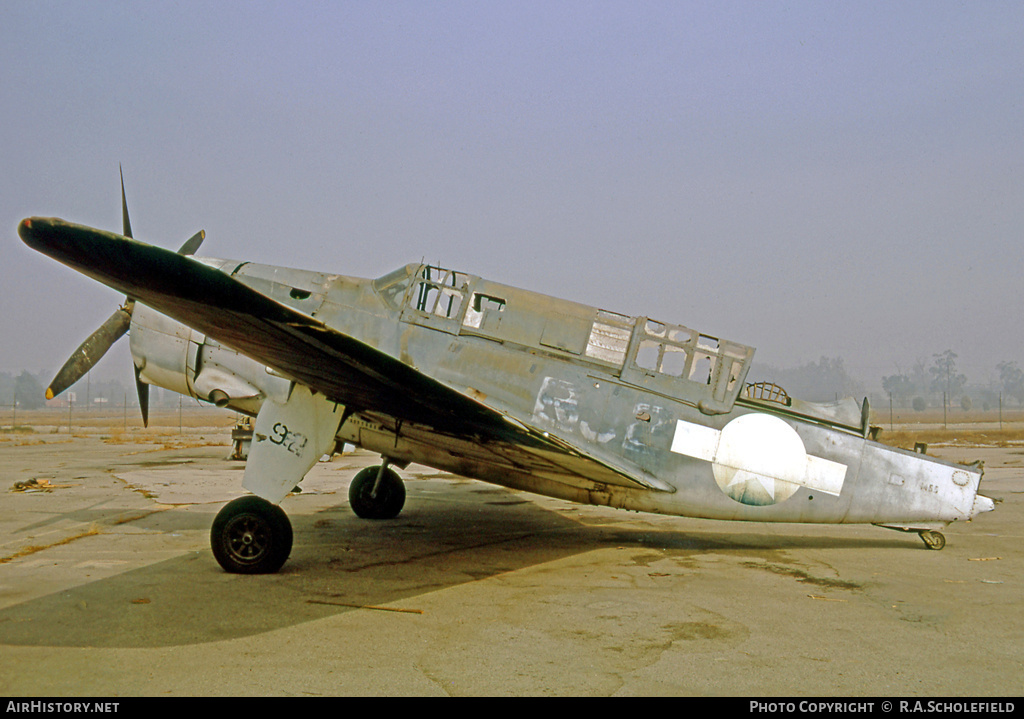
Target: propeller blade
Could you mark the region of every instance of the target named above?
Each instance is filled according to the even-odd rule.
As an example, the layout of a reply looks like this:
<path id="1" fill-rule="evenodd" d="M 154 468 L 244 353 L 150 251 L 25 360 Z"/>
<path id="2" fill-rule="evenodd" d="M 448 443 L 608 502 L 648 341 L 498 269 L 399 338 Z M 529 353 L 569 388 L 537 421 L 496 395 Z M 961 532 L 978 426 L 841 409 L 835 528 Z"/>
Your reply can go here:
<path id="1" fill-rule="evenodd" d="M 143 382 L 140 377 L 140 368 L 134 366 L 137 393 L 144 427 L 148 427 L 149 390 L 149 385 Z"/>
<path id="2" fill-rule="evenodd" d="M 104 322 L 102 326 L 88 337 L 71 356 L 57 374 L 46 391 L 47 400 L 58 395 L 76 382 L 94 366 L 117 340 L 127 332 L 131 321 L 131 308 L 127 306 L 119 308 Z"/>
<path id="3" fill-rule="evenodd" d="M 119 169 L 121 180 L 122 204 L 123 235 L 130 238 L 133 237 L 131 228 L 126 199 L 123 176 L 123 170 L 119 164 Z"/>
<path id="4" fill-rule="evenodd" d="M 113 313 L 101 327 L 89 336 L 72 355 L 57 374 L 46 391 L 46 398 L 51 399 L 60 394 L 80 379 L 103 357 L 113 344 L 129 330 L 134 303 L 132 297 L 126 297 L 125 304 Z M 148 426 L 149 385 L 141 380 L 139 368 L 135 367 L 136 387 L 144 426 Z M 123 168 L 119 165 L 121 187 L 123 236 L 133 238 L 126 198 L 123 174 Z M 185 242 L 179 250 L 179 255 L 193 255 L 198 249 L 205 238 L 205 231 L 201 230 Z"/>
<path id="5" fill-rule="evenodd" d="M 182 245 L 178 252 L 179 255 L 190 256 L 196 252 L 205 238 L 205 230 L 200 230 Z"/>

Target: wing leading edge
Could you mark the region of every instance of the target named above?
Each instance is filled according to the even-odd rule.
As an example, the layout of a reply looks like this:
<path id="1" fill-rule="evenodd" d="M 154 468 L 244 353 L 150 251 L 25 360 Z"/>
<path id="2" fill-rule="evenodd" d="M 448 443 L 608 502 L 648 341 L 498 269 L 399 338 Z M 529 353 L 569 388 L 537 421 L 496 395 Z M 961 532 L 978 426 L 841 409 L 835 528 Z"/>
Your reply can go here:
<path id="1" fill-rule="evenodd" d="M 497 442 L 562 468 L 567 474 L 631 488 L 674 491 L 673 487 L 648 476 L 639 476 L 611 458 L 598 458 L 586 449 L 528 424 L 521 418 L 510 418 L 433 379 L 398 360 L 303 313 L 279 303 L 222 272 L 186 256 L 113 233 L 52 218 L 28 218 L 19 225 L 19 234 L 27 245 L 235 349 L 356 412 L 369 411 L 383 413 L 403 422 L 412 422 L 443 433 L 480 442 Z"/>

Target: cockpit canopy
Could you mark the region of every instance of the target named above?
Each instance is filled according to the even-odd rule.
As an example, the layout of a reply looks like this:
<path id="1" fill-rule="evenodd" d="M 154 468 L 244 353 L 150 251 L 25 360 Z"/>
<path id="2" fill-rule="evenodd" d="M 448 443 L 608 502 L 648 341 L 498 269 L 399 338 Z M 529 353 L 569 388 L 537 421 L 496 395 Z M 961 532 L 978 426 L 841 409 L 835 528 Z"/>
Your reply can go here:
<path id="1" fill-rule="evenodd" d="M 755 349 L 707 335 L 682 326 L 640 317 L 629 316 L 485 280 L 473 275 L 426 264 L 410 264 L 373 281 L 374 288 L 386 303 L 401 314 L 401 320 L 455 335 L 476 337 L 548 353 L 577 362 L 593 364 L 628 383 L 696 402 L 706 414 L 728 413 L 743 386 Z"/>

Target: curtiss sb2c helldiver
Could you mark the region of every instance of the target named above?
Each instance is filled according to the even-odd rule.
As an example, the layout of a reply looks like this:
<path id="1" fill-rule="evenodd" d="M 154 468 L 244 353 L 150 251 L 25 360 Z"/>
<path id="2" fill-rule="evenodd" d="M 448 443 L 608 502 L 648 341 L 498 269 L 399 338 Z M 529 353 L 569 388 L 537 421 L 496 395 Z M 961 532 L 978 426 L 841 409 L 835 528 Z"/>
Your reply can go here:
<path id="1" fill-rule="evenodd" d="M 248 492 L 220 510 L 211 529 L 212 552 L 226 572 L 274 573 L 286 562 L 292 547 L 292 525 L 279 505 L 320 457 L 347 443 L 381 454 L 381 465 L 359 471 L 348 487 L 351 507 L 362 518 L 385 519 L 397 517 L 405 502 L 405 486 L 395 470 L 414 462 L 458 475 L 574 502 L 697 518 L 802 523 L 865 523 L 919 533 L 927 548 L 941 549 L 946 541 L 938 529 L 993 509 L 993 501 L 977 493 L 984 468 L 955 464 L 874 441 L 866 400 L 820 404 L 798 401 L 772 385 L 746 383 L 754 348 L 648 317 L 633 317 L 492 282 L 464 272 L 414 263 L 372 280 L 193 255 L 205 235 L 197 233 L 177 253 L 133 240 L 122 182 L 123 231 L 120 235 L 52 218 L 28 217 L 17 228 L 25 244 L 127 295 L 126 302 L 70 359 L 46 392 L 53 397 L 78 380 L 128 330 L 144 421 L 152 384 L 255 417 L 253 440 L 242 484 Z"/>

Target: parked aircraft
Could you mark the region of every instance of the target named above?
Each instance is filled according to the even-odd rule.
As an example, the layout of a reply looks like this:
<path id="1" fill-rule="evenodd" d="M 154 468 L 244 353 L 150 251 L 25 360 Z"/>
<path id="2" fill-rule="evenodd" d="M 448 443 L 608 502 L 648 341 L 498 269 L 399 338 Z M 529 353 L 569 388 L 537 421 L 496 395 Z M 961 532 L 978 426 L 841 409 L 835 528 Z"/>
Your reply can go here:
<path id="1" fill-rule="evenodd" d="M 405 485 L 395 471 L 415 462 L 474 479 L 576 502 L 689 517 L 765 522 L 868 523 L 919 534 L 928 548 L 941 549 L 946 541 L 938 529 L 993 509 L 993 501 L 977 493 L 984 468 L 957 464 L 875 442 L 866 400 L 821 404 L 799 401 L 773 385 L 746 383 L 754 348 L 657 319 L 630 316 L 505 285 L 457 270 L 412 263 L 372 280 L 193 255 L 204 235 L 199 232 L 176 253 L 132 239 L 122 180 L 123 235 L 49 218 L 31 217 L 20 222 L 18 234 L 31 247 L 127 295 L 126 303 L 80 347 L 50 385 L 48 396 L 57 395 L 83 375 L 128 329 L 144 422 L 149 384 L 159 386 L 255 417 L 253 440 L 242 484 L 250 493 L 225 505 L 210 529 L 213 553 L 225 571 L 244 573 L 276 572 L 292 549 L 292 525 L 279 505 L 319 458 L 346 442 L 382 455 L 381 465 L 358 472 L 348 488 L 352 510 L 365 519 L 397 517 L 405 502 Z"/>

